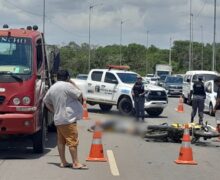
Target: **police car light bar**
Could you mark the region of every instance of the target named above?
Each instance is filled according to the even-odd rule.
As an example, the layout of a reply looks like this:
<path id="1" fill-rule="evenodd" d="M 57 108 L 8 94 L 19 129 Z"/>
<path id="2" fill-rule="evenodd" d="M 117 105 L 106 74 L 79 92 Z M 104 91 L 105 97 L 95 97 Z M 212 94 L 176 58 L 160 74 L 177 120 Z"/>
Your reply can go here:
<path id="1" fill-rule="evenodd" d="M 131 68 L 129 66 L 125 66 L 115 65 L 108 65 L 107 67 L 110 69 L 108 70 L 113 69 L 124 70 L 128 70 Z"/>

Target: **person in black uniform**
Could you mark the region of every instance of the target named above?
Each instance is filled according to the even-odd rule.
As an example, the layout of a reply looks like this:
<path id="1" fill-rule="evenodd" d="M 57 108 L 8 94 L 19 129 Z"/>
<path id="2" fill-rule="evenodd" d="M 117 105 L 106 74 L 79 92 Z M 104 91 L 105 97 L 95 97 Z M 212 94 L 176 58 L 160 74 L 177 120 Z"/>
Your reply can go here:
<path id="1" fill-rule="evenodd" d="M 139 117 L 143 118 L 142 119 L 142 122 L 144 122 L 144 115 L 145 117 L 144 108 L 145 96 L 144 96 L 145 94 L 144 85 L 142 81 L 142 77 L 138 75 L 137 78 L 137 80 L 134 85 L 132 89 L 132 94 L 134 101 L 135 108 L 136 114 L 135 114 L 137 122 L 138 120 L 139 122 Z"/>
<path id="2" fill-rule="evenodd" d="M 205 89 L 203 81 L 202 83 L 203 78 L 202 76 L 198 76 L 198 81 L 194 83 L 193 87 L 193 91 L 192 93 L 193 97 L 192 101 L 192 105 L 191 122 L 195 121 L 194 120 L 194 118 L 197 112 L 197 108 L 198 110 L 199 122 L 199 124 L 203 124 L 203 118 L 204 104 L 206 96 Z"/>

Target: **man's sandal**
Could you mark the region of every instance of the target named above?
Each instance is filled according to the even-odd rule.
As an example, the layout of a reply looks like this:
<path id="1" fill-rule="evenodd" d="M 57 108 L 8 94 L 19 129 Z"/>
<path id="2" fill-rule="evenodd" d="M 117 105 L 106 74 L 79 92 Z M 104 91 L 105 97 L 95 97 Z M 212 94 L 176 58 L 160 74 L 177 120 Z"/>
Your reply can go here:
<path id="1" fill-rule="evenodd" d="M 80 165 L 82 166 L 76 167 L 72 167 L 73 169 L 78 170 L 88 170 L 88 167 L 84 164 Z"/>

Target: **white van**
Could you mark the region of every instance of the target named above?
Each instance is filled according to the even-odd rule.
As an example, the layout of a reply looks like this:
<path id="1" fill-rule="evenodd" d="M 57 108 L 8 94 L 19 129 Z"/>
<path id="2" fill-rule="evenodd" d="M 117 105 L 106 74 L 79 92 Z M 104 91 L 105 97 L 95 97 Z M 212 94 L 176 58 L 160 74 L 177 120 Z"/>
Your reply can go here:
<path id="1" fill-rule="evenodd" d="M 203 76 L 203 81 L 205 82 L 210 80 L 214 80 L 215 78 L 218 74 L 218 73 L 214 71 L 209 71 L 198 70 L 194 71 L 187 71 L 184 77 L 183 82 L 183 98 L 185 103 L 191 104 L 192 96 L 193 84 L 198 80 L 198 76 L 200 75 Z"/>

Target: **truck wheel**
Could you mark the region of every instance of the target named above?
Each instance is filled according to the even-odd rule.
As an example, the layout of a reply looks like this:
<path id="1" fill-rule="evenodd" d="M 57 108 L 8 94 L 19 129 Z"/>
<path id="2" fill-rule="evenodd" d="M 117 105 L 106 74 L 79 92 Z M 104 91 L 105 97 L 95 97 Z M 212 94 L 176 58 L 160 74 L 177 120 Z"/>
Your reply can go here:
<path id="1" fill-rule="evenodd" d="M 103 112 L 109 112 L 111 110 L 112 106 L 113 105 L 103 104 L 99 104 L 100 107 Z"/>
<path id="2" fill-rule="evenodd" d="M 42 118 L 42 116 L 39 118 L 43 119 L 42 122 L 42 127 L 39 131 L 34 134 L 32 138 L 33 144 L 33 149 L 34 153 L 42 153 L 44 152 L 45 144 L 46 132 L 46 128 L 45 117 L 43 116 Z"/>
<path id="3" fill-rule="evenodd" d="M 212 117 L 213 116 L 215 115 L 214 110 L 212 103 L 210 103 L 209 108 L 209 113 Z"/>
<path id="4" fill-rule="evenodd" d="M 159 116 L 163 111 L 163 109 L 161 108 L 148 108 L 150 109 L 146 109 L 146 111 L 149 115 L 150 116 Z"/>
<path id="5" fill-rule="evenodd" d="M 131 100 L 127 98 L 122 98 L 119 103 L 118 106 L 118 108 L 121 114 L 125 115 L 129 115 L 128 116 L 132 114 L 133 112 L 133 108 Z"/>

